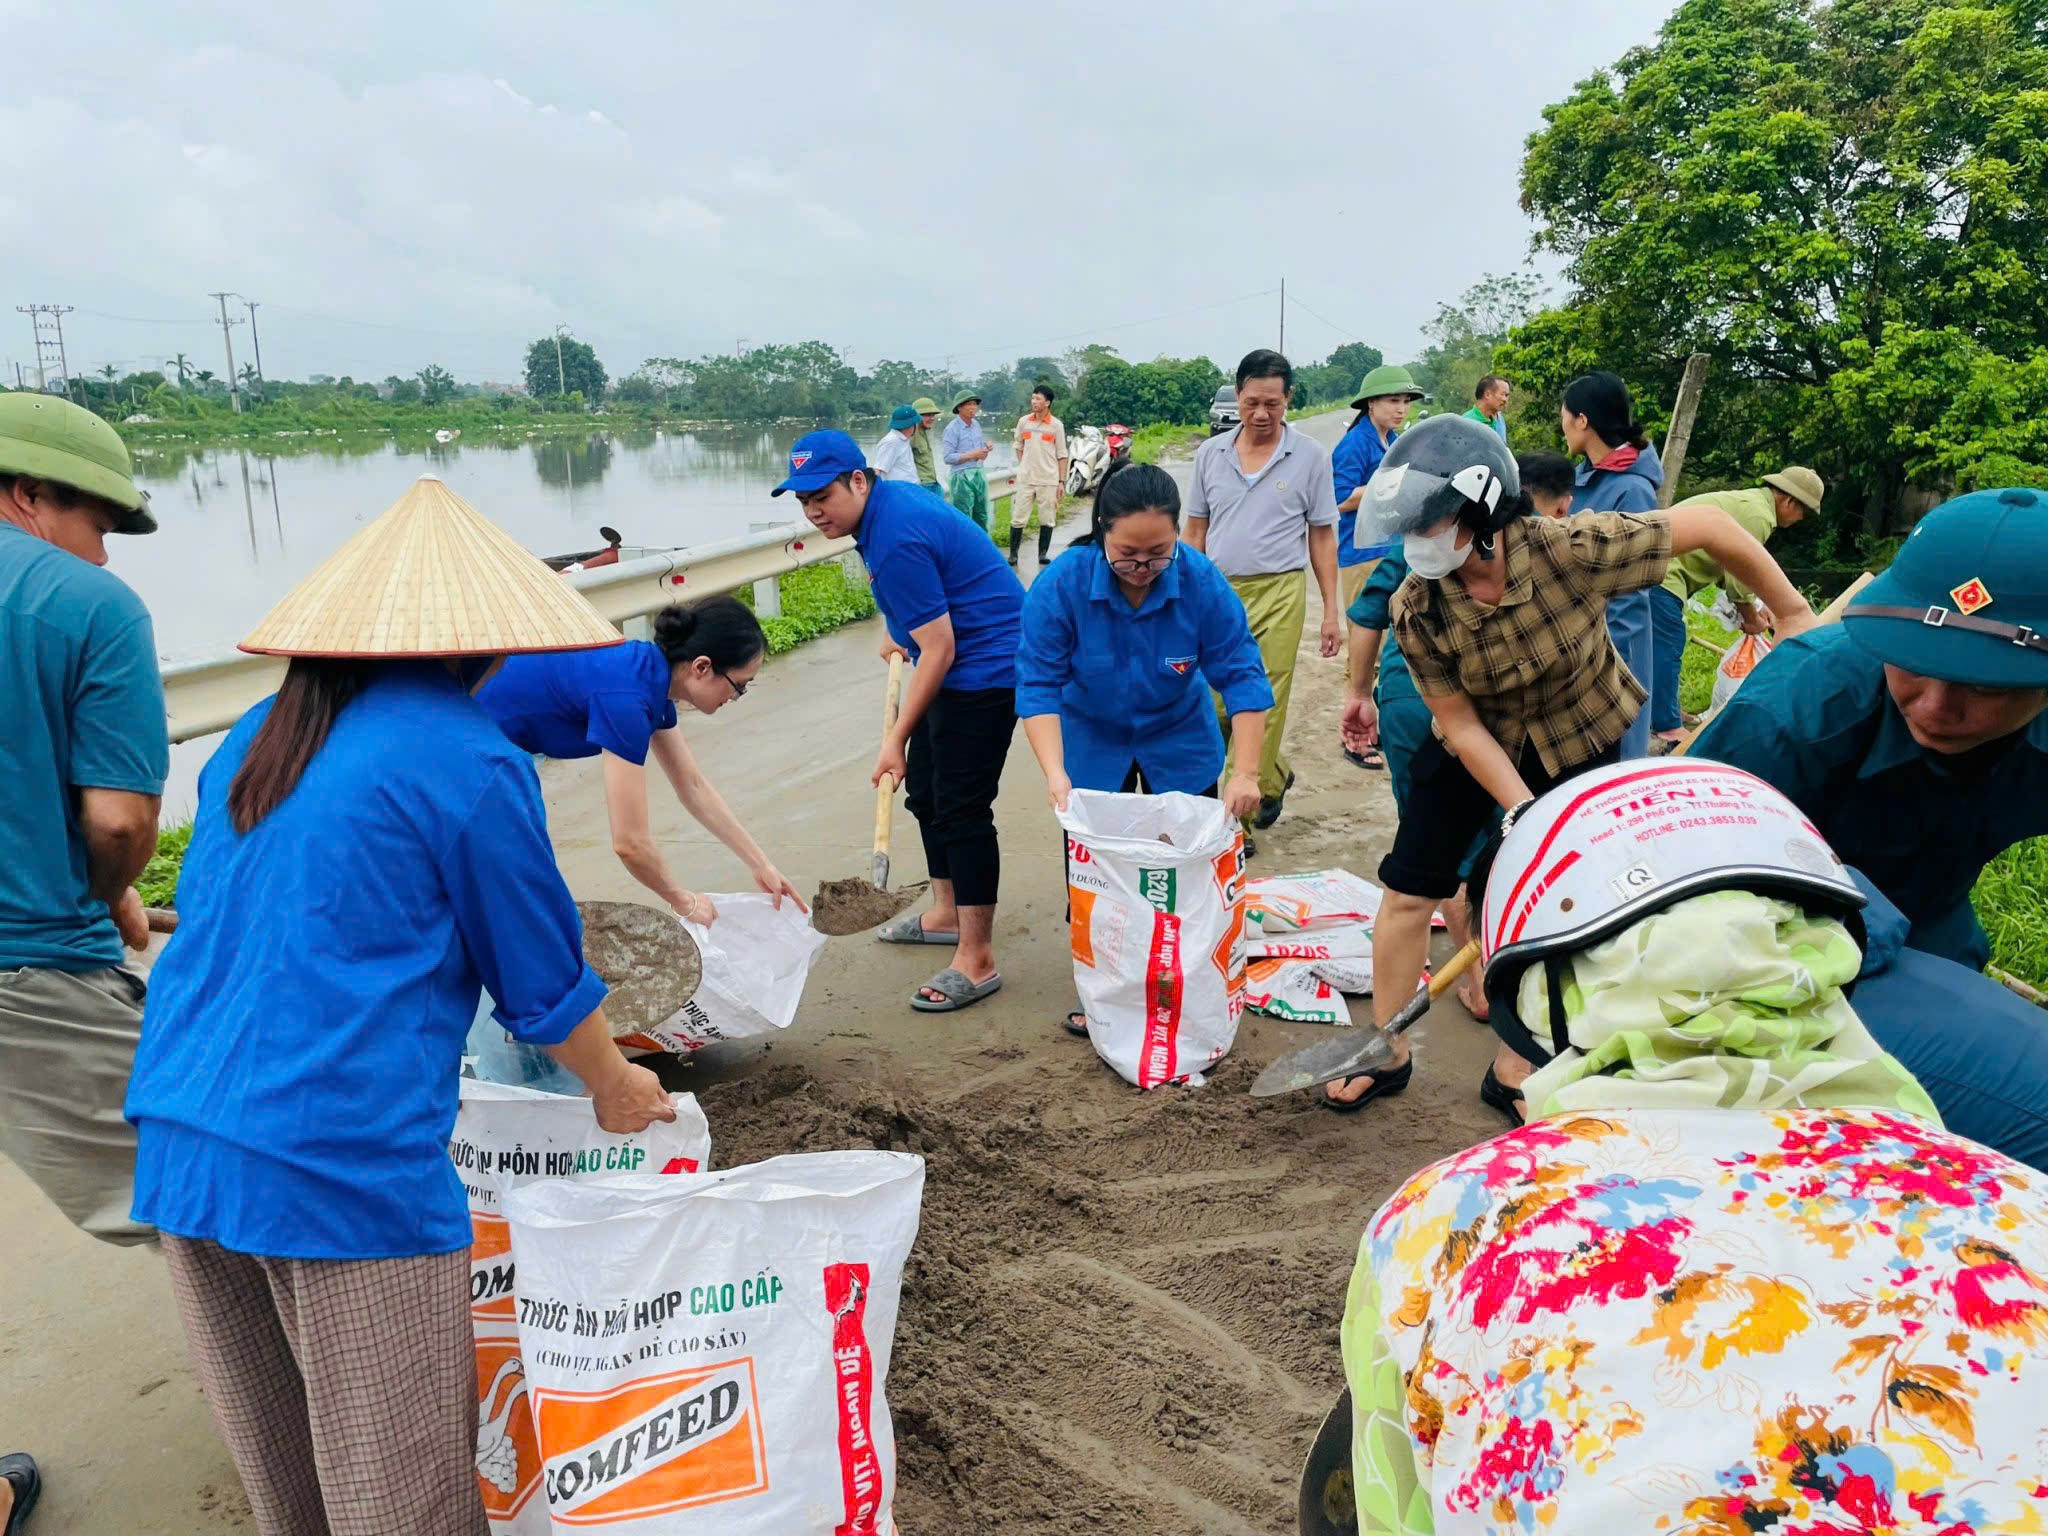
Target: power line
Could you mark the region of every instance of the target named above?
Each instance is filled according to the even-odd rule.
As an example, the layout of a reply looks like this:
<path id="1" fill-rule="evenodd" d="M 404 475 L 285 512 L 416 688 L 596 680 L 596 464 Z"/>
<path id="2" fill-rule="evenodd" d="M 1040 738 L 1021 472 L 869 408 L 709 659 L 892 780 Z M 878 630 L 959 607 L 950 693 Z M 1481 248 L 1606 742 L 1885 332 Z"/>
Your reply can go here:
<path id="1" fill-rule="evenodd" d="M 62 332 L 61 317 L 74 311 L 72 306 L 57 304 L 30 304 L 17 306 L 17 311 L 30 316 L 36 351 L 37 387 L 39 391 L 46 389 L 50 358 L 54 357 L 67 400 L 71 397 L 71 381 Z"/>
<path id="2" fill-rule="evenodd" d="M 1365 338 L 1346 328 L 1331 321 L 1300 300 L 1298 296 L 1288 301 L 1297 307 L 1330 328 L 1354 341 L 1365 343 Z"/>
<path id="3" fill-rule="evenodd" d="M 220 308 L 220 324 L 226 349 L 227 365 L 227 381 L 234 412 L 240 415 L 242 408 L 231 339 L 231 326 L 242 322 L 229 319 L 226 308 L 226 299 L 232 295 L 224 291 L 211 294 L 218 301 Z"/>

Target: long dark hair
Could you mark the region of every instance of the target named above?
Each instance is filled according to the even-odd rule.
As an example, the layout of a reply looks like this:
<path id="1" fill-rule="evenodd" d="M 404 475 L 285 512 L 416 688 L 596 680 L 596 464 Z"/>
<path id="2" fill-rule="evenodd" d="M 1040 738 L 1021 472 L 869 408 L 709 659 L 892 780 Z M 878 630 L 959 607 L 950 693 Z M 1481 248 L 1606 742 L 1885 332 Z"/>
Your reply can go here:
<path id="1" fill-rule="evenodd" d="M 1178 488 L 1171 476 L 1157 466 L 1124 459 L 1112 465 L 1096 487 L 1089 530 L 1071 541 L 1074 546 L 1098 545 L 1117 520 L 1140 512 L 1157 510 L 1166 514 L 1178 530 L 1180 523 L 1180 498 Z"/>
<path id="2" fill-rule="evenodd" d="M 726 672 L 747 664 L 765 653 L 767 645 L 764 631 L 755 613 L 735 597 L 720 594 L 688 604 L 673 604 L 659 611 L 653 622 L 653 639 L 671 667 L 684 665 L 700 657 L 707 658 L 715 671 Z"/>
<path id="3" fill-rule="evenodd" d="M 360 691 L 370 675 L 370 664 L 354 660 L 295 657 L 231 784 L 228 797 L 230 817 L 237 834 L 246 835 L 290 795 L 327 738 L 339 714 Z"/>
<path id="4" fill-rule="evenodd" d="M 1595 372 L 1576 379 L 1566 387 L 1563 396 L 1563 407 L 1573 414 L 1585 417 L 1590 430 L 1611 448 L 1627 445 L 1640 449 L 1647 447 L 1646 427 L 1634 419 L 1628 387 L 1620 377 L 1610 372 Z"/>

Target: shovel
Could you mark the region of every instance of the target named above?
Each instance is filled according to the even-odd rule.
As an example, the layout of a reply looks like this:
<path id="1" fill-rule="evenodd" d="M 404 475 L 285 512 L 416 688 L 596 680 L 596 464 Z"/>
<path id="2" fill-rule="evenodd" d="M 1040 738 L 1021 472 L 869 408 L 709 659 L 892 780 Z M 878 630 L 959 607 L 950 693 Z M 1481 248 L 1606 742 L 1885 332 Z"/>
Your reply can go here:
<path id="1" fill-rule="evenodd" d="M 1479 955 L 1476 940 L 1457 951 L 1414 996 L 1387 1023 L 1360 1042 L 1342 1034 L 1286 1055 L 1269 1065 L 1255 1080 L 1249 1092 L 1256 1097 L 1271 1097 L 1354 1076 L 1385 1071 L 1394 1064 L 1393 1042 L 1426 1013 L 1432 1001 L 1450 987 Z"/>
<path id="2" fill-rule="evenodd" d="M 1358 1530 L 1353 1471 L 1353 1433 L 1351 1401 L 1348 1390 L 1341 1394 L 1320 1428 L 1307 1455 L 1301 1478 L 1298 1505 L 1298 1529 L 1301 1536 L 1355 1536 Z"/>
<path id="3" fill-rule="evenodd" d="M 614 1037 L 633 1035 L 656 1027 L 682 1009 L 694 994 L 702 978 L 702 960 L 697 945 L 673 914 L 637 902 L 579 901 L 585 961 L 608 986 L 604 1007 Z"/>
<path id="4" fill-rule="evenodd" d="M 871 877 L 827 881 L 818 888 L 812 903 L 812 924 L 817 931 L 832 936 L 846 936 L 864 932 L 885 923 L 911 906 L 926 891 L 929 882 L 921 882 L 893 891 L 889 889 L 891 831 L 896 783 L 892 775 L 884 775 L 877 790 Z M 904 664 L 902 655 L 891 656 L 882 731 L 885 740 L 895 726 L 900 702 Z"/>

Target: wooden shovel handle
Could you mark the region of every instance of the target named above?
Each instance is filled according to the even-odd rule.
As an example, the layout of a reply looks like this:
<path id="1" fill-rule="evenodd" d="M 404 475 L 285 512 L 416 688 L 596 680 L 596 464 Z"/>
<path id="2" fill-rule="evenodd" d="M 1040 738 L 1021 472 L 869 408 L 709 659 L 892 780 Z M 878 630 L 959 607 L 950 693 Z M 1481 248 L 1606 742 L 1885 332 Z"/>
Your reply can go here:
<path id="1" fill-rule="evenodd" d="M 888 854 L 890 847 L 894 799 L 897 786 L 893 775 L 884 774 L 877 790 L 873 850 L 877 854 Z M 899 712 L 905 659 L 900 655 L 891 656 L 882 727 L 882 739 L 886 742 L 895 725 Z"/>

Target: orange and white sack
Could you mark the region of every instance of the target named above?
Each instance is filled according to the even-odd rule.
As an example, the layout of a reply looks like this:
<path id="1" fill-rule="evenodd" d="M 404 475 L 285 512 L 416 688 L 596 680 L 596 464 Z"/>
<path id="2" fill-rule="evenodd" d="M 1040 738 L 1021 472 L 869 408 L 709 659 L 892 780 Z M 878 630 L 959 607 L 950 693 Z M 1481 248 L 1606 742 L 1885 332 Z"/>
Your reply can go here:
<path id="1" fill-rule="evenodd" d="M 1174 1082 L 1201 1083 L 1201 1073 L 1232 1048 L 1244 998 L 1242 831 L 1217 800 L 1181 793 L 1137 795 L 1075 790 L 1060 818 L 1067 840 L 1071 943 L 1077 987 L 1091 1042 L 1102 1059 L 1128 1081 L 1145 1090 Z"/>
<path id="2" fill-rule="evenodd" d="M 1303 931 L 1283 931 L 1251 933 L 1247 938 L 1247 957 L 1312 961 L 1361 960 L 1369 961 L 1372 953 L 1372 926 L 1364 922 L 1349 922 Z"/>
<path id="3" fill-rule="evenodd" d="M 1343 1026 L 1352 1024 L 1347 1000 L 1337 988 L 1317 974 L 1317 963 L 1300 959 L 1263 958 L 1249 961 L 1246 967 L 1246 1007 L 1269 1016 L 1293 1022 L 1309 1022 Z M 1364 963 L 1370 969 L 1369 957 Z"/>
<path id="4" fill-rule="evenodd" d="M 1745 679 L 1772 649 L 1768 636 L 1744 634 L 1727 652 L 1717 667 L 1712 692 L 1712 708 L 1718 710 L 1730 699 Z"/>
<path id="5" fill-rule="evenodd" d="M 1335 869 L 1303 874 L 1265 877 L 1251 881 L 1247 887 L 1247 921 L 1254 934 L 1286 934 L 1361 923 L 1369 926 L 1376 914 L 1382 891 L 1374 884 L 1346 870 Z"/>
<path id="6" fill-rule="evenodd" d="M 613 1135 L 598 1127 L 590 1100 L 464 1078 L 450 1151 L 468 1199 L 473 1230 L 471 1308 L 476 1341 L 479 1410 L 476 1456 L 480 1490 L 494 1536 L 548 1536 L 552 1528 L 539 1493 L 542 1471 L 516 1329 L 517 1277 L 501 1206 L 506 1191 L 536 1180 L 582 1180 L 638 1172 L 669 1177 L 698 1173 L 708 1166 L 712 1144 L 705 1119 L 692 1094 L 670 1095 L 677 1118 L 632 1135 Z"/>
<path id="7" fill-rule="evenodd" d="M 542 1495 L 557 1532 L 593 1528 L 623 1536 L 891 1536 L 896 1454 L 885 1388 L 905 1263 L 917 1231 L 925 1165 L 909 1153 L 851 1151 L 788 1156 L 717 1173 L 674 1179 L 632 1174 L 588 1183 L 543 1181 L 510 1192 L 506 1204 L 519 1276 L 519 1326 L 542 1462 Z"/>
<path id="8" fill-rule="evenodd" d="M 697 990 L 684 1007 L 658 1025 L 619 1039 L 623 1048 L 687 1054 L 713 1042 L 741 1039 L 785 1030 L 794 1019 L 811 966 L 827 941 L 795 903 L 786 899 L 779 910 L 765 893 L 713 894 L 718 917 L 709 926 L 679 918 L 700 951 L 703 975 Z"/>

